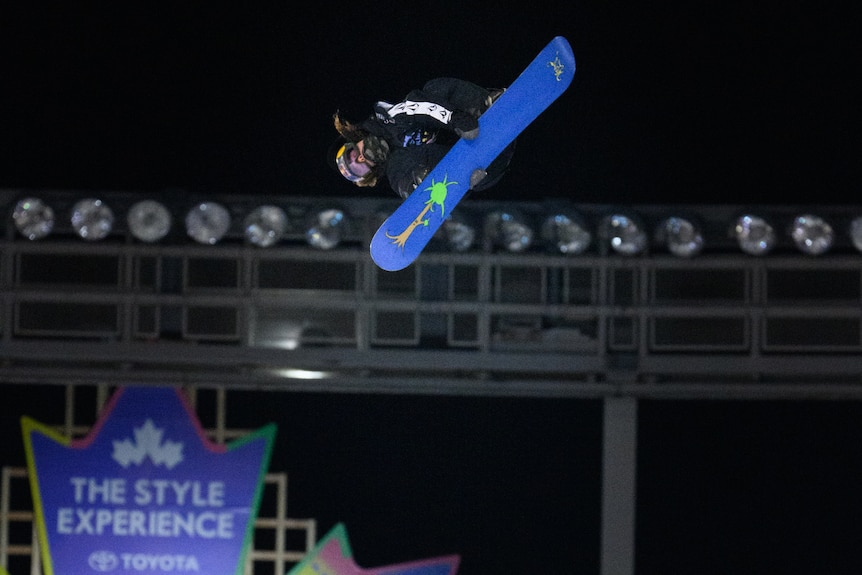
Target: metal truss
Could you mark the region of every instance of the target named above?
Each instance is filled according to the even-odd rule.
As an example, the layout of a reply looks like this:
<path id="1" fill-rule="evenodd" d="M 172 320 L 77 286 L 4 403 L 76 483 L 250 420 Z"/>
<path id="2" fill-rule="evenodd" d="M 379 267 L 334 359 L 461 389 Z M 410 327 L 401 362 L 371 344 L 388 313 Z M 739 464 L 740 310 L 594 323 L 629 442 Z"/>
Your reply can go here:
<path id="1" fill-rule="evenodd" d="M 368 256 L 367 241 L 383 215 L 394 206 L 389 200 L 338 199 L 351 216 L 351 225 L 338 248 L 326 251 L 309 247 L 297 226 L 275 247 L 261 248 L 243 243 L 240 228 L 218 245 L 201 245 L 179 236 L 159 245 L 136 242 L 121 225 L 105 242 L 82 241 L 61 225 L 52 237 L 32 242 L 18 235 L 8 221 L 0 249 L 0 383 L 105 384 L 153 383 L 327 391 L 561 396 L 710 397 L 858 397 L 862 335 L 860 256 L 846 240 L 830 253 L 819 257 L 800 254 L 784 244 L 771 256 L 755 257 L 736 251 L 725 230 L 737 207 L 700 207 L 698 215 L 712 235 L 710 248 L 694 258 L 677 258 L 654 246 L 640 257 L 614 255 L 597 237 L 594 250 L 570 257 L 538 247 L 521 253 L 505 253 L 484 240 L 471 251 L 454 253 L 432 243 L 415 264 L 399 272 L 382 272 Z M 302 214 L 321 205 L 316 198 L 290 198 L 289 213 Z M 272 198 L 224 198 L 234 214 Z M 501 205 L 477 200 L 458 207 L 476 217 Z M 648 222 L 676 209 L 669 206 L 637 206 Z M 556 206 L 527 202 L 516 208 L 535 217 Z M 60 206 L 78 197 L 72 192 L 41 192 Z M 595 221 L 609 206 L 574 206 Z M 830 208 L 820 212 L 845 222 L 853 210 Z M 773 217 L 786 219 L 799 208 L 771 207 Z M 22 191 L 6 191 L 0 196 L 9 210 Z M 114 204 L 129 203 L 134 197 L 117 193 Z"/>

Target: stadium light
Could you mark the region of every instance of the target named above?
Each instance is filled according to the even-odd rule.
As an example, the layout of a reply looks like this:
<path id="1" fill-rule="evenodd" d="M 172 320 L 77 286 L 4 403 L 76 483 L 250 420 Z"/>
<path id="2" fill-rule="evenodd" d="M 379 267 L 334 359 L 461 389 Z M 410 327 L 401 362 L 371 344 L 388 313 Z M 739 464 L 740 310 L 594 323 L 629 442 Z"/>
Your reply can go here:
<path id="1" fill-rule="evenodd" d="M 745 253 L 756 256 L 762 256 L 767 254 L 775 247 L 776 241 L 776 235 L 773 226 L 764 218 L 760 216 L 752 214 L 742 214 L 735 222 L 732 231 L 733 235 L 736 239 L 741 250 Z"/>
<path id="2" fill-rule="evenodd" d="M 612 249 L 622 255 L 631 256 L 643 254 L 647 247 L 647 235 L 643 224 L 637 216 L 621 213 L 615 213 L 603 218 L 600 230 L 603 238 Z"/>
<path id="3" fill-rule="evenodd" d="M 284 211 L 279 207 L 271 205 L 263 205 L 256 208 L 246 216 L 243 223 L 245 237 L 250 243 L 259 247 L 269 247 L 280 241 L 287 229 L 287 217 Z"/>
<path id="4" fill-rule="evenodd" d="M 513 210 L 499 210 L 491 213 L 486 217 L 485 224 L 486 233 L 491 240 L 493 244 L 513 253 L 522 252 L 528 249 L 533 243 L 534 232 L 522 214 Z"/>
<path id="5" fill-rule="evenodd" d="M 89 241 L 97 241 L 105 238 L 113 230 L 114 218 L 113 211 L 99 199 L 93 198 L 86 198 L 79 201 L 73 206 L 71 216 L 71 224 L 76 233 L 82 238 Z"/>
<path id="6" fill-rule="evenodd" d="M 586 251 L 592 243 L 592 235 L 582 215 L 568 212 L 558 212 L 545 217 L 541 227 L 541 237 L 553 250 L 563 254 L 574 255 L 580 254 Z"/>
<path id="7" fill-rule="evenodd" d="M 453 252 L 464 252 L 473 247 L 476 237 L 476 230 L 474 225 L 462 214 L 456 212 L 451 215 L 445 220 L 440 229 L 444 240 L 449 250 Z"/>
<path id="8" fill-rule="evenodd" d="M 665 246 L 672 255 L 684 258 L 692 257 L 700 253 L 704 246 L 704 237 L 699 223 L 691 218 L 676 216 L 670 216 L 661 222 L 656 231 L 656 238 L 658 242 Z"/>
<path id="9" fill-rule="evenodd" d="M 792 239 L 799 250 L 803 253 L 810 255 L 820 255 L 829 251 L 834 243 L 834 232 L 832 226 L 823 218 L 819 216 L 810 214 L 803 214 L 794 218 L 791 228 L 790 234 Z"/>
<path id="10" fill-rule="evenodd" d="M 38 240 L 48 236 L 53 229 L 55 222 L 55 215 L 53 209 L 39 198 L 33 197 L 29 197 L 19 200 L 13 210 L 12 217 L 17 230 L 24 237 L 30 240 Z"/>
<path id="11" fill-rule="evenodd" d="M 191 208 L 186 214 L 185 223 L 188 236 L 199 243 L 213 245 L 219 242 L 227 232 L 230 226 L 231 219 L 228 210 L 218 202 L 202 202 Z"/>
<path id="12" fill-rule="evenodd" d="M 850 223 L 848 232 L 853 246 L 858 251 L 862 252 L 862 216 L 854 218 Z"/>
<path id="13" fill-rule="evenodd" d="M 305 237 L 308 244 L 315 248 L 323 250 L 332 250 L 341 243 L 347 223 L 346 211 L 336 207 L 329 207 L 309 213 Z"/>
<path id="14" fill-rule="evenodd" d="M 148 243 L 156 242 L 164 238 L 170 230 L 172 225 L 171 214 L 165 206 L 154 200 L 144 200 L 136 203 L 131 207 L 127 215 L 127 224 L 132 235 L 140 241 Z"/>

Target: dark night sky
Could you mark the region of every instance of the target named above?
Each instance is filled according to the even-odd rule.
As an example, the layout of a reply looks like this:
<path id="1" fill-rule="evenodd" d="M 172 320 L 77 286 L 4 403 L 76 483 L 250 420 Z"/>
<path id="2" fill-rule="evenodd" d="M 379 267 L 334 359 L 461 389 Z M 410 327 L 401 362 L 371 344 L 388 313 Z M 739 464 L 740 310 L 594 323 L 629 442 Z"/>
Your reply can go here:
<path id="1" fill-rule="evenodd" d="M 396 100 L 432 76 L 459 76 L 490 87 L 506 86 L 555 34 L 568 37 L 578 64 L 574 83 L 521 137 L 511 173 L 492 193 L 501 198 L 567 197 L 576 202 L 597 203 L 859 203 L 859 98 L 856 17 L 835 5 L 777 2 L 575 2 L 433 3 L 420 10 L 364 3 L 336 8 L 334 3 L 252 5 L 222 2 L 122 2 L 4 9 L 0 23 L 0 187 L 152 191 L 177 186 L 199 191 L 282 195 L 354 194 L 356 190 L 325 165 L 325 151 L 335 136 L 330 117 L 338 109 L 359 120 L 377 99 Z M 257 394 L 245 400 L 255 407 L 243 425 L 279 422 L 278 470 L 290 473 L 289 511 L 292 517 L 317 517 L 324 532 L 336 521 L 346 521 L 357 561 L 367 567 L 447 553 L 463 554 L 462 575 L 501 573 L 598 573 L 601 410 L 598 401 L 466 398 Z M 859 549 L 861 404 L 840 402 L 651 402 L 640 407 L 638 490 L 638 573 L 857 573 L 862 571 Z M 4 436 L 16 433 L 21 408 L 37 418 L 44 409 L 29 400 L 19 406 L 3 401 Z"/>
<path id="2" fill-rule="evenodd" d="M 330 118 L 337 109 L 360 120 L 376 99 L 395 101 L 432 76 L 459 76 L 490 87 L 507 86 L 554 35 L 564 35 L 571 42 L 578 65 L 572 88 L 522 135 L 517 160 L 495 197 L 564 197 L 587 203 L 691 201 L 701 203 L 784 203 L 790 193 L 804 201 L 852 201 L 845 196 L 859 182 L 856 34 L 852 16 L 833 6 L 761 1 L 734 6 L 721 2 L 610 3 L 593 0 L 586 2 L 504 3 L 489 9 L 485 3 L 443 2 L 423 10 L 354 4 L 295 7 L 285 2 L 250 8 L 227 2 L 188 3 L 108 2 L 78 7 L 6 9 L 0 25 L 3 83 L 0 93 L 0 170 L 3 186 L 148 190 L 178 186 L 196 190 L 283 194 L 353 194 L 356 190 L 324 165 L 325 150 L 335 137 Z"/>

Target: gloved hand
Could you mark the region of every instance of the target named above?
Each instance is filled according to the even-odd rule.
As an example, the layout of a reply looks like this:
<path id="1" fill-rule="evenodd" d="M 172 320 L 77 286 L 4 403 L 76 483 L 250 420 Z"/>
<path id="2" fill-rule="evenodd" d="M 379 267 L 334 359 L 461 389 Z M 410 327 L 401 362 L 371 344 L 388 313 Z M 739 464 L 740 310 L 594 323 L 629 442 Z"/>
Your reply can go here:
<path id="1" fill-rule="evenodd" d="M 455 111 L 452 115 L 450 123 L 456 134 L 461 137 L 468 140 L 472 140 L 478 137 L 479 133 L 479 126 L 478 119 L 469 113 L 461 111 Z"/>
<path id="2" fill-rule="evenodd" d="M 421 183 L 430 172 L 430 168 L 426 166 L 422 165 L 418 165 L 413 169 L 412 174 L 412 184 L 414 190 Z"/>
<path id="3" fill-rule="evenodd" d="M 474 170 L 471 174 L 470 179 L 470 185 L 469 189 L 472 190 L 476 188 L 487 176 L 487 171 L 483 169 L 479 168 Z"/>
<path id="4" fill-rule="evenodd" d="M 373 135 L 369 135 L 364 138 L 364 150 L 363 154 L 366 159 L 376 164 L 382 164 L 387 160 L 389 151 L 389 145 L 385 140 Z"/>

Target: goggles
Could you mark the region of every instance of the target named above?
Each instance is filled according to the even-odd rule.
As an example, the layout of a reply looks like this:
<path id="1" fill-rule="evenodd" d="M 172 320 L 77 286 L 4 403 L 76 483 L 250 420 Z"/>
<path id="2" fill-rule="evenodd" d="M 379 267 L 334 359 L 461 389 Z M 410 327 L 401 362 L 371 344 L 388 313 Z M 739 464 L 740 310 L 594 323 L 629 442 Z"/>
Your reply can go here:
<path id="1" fill-rule="evenodd" d="M 358 182 L 371 171 L 370 166 L 357 160 L 360 155 L 359 151 L 355 143 L 347 142 L 337 151 L 335 163 L 340 173 L 348 180 L 352 182 Z"/>

